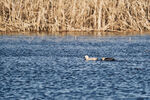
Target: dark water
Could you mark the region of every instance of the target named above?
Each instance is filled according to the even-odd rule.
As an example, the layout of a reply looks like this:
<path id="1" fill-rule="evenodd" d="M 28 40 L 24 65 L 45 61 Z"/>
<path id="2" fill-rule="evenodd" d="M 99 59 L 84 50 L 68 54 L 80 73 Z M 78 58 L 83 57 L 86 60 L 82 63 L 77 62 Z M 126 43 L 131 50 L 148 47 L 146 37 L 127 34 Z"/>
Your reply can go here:
<path id="1" fill-rule="evenodd" d="M 82 36 L 78 37 L 68 36 L 63 37 L 53 36 L 46 37 L 30 36 L 0 36 L 0 100 L 150 100 L 150 38 L 149 34 L 144 36 L 138 36 L 116 37 L 94 37 Z M 113 57 L 118 60 L 113 62 L 97 61 L 85 61 L 84 58 L 85 55 L 101 58 L 102 57 Z"/>

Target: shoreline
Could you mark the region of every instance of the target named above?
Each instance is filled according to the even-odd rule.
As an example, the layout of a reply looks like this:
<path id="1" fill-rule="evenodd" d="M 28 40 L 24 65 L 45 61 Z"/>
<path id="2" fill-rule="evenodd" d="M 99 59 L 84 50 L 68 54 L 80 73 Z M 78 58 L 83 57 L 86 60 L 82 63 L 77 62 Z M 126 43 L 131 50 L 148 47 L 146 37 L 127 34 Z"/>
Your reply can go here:
<path id="1" fill-rule="evenodd" d="M 35 31 L 31 32 L 17 32 L 13 31 L 15 32 L 0 32 L 0 36 L 3 35 L 8 35 L 13 36 L 17 35 L 32 36 L 96 36 L 100 37 L 101 35 L 101 37 L 114 36 L 128 36 L 143 35 L 150 35 L 150 31 L 146 31 L 142 32 L 134 31 L 121 32 L 115 31 L 108 32 L 98 31 L 65 31 L 49 32 L 44 32 L 46 31 L 39 32 Z"/>

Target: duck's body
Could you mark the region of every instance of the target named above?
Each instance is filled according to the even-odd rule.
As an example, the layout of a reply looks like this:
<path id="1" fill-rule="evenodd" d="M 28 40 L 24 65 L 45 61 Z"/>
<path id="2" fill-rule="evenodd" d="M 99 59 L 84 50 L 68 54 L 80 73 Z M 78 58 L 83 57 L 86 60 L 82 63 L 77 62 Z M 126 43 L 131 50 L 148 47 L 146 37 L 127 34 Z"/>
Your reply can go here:
<path id="1" fill-rule="evenodd" d="M 99 59 L 95 57 L 90 57 L 86 55 L 85 58 L 85 60 L 90 61 L 88 60 L 95 61 Z"/>
<path id="2" fill-rule="evenodd" d="M 110 58 L 106 57 L 107 58 L 104 57 L 100 60 L 105 61 L 115 61 L 115 59 L 114 58 Z"/>

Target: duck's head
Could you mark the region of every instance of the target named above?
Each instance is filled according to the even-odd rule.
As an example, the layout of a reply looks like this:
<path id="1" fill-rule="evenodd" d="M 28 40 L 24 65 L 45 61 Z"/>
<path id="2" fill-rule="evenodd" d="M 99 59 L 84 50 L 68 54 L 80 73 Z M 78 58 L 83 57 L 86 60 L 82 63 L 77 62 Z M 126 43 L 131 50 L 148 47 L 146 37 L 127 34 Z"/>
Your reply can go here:
<path id="1" fill-rule="evenodd" d="M 85 59 L 88 59 L 90 57 L 87 55 L 85 55 Z"/>
<path id="2" fill-rule="evenodd" d="M 105 59 L 105 57 L 102 57 L 101 60 L 104 61 Z"/>

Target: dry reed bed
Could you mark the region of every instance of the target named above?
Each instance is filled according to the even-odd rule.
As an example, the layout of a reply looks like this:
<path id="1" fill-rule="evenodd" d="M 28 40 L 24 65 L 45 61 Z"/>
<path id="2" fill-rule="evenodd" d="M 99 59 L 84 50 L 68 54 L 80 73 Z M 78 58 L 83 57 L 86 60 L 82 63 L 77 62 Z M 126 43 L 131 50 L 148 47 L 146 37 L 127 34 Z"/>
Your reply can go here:
<path id="1" fill-rule="evenodd" d="M 50 32 L 61 31 L 92 31 L 90 30 L 99 31 L 149 31 L 150 29 L 150 0 L 0 0 L 0 31 L 19 31 L 17 32 L 24 31 L 22 32 L 29 31 L 46 31 Z"/>

